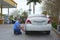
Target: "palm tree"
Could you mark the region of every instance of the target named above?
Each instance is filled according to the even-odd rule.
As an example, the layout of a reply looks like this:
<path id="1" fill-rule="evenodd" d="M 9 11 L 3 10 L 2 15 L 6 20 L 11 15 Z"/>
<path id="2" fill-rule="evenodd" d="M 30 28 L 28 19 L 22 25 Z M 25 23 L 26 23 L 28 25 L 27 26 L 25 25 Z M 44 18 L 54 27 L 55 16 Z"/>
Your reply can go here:
<path id="1" fill-rule="evenodd" d="M 33 3 L 33 13 L 35 13 L 35 8 L 36 2 L 41 3 L 41 0 L 28 0 L 27 5 L 31 3 L 32 1 Z"/>
<path id="2" fill-rule="evenodd" d="M 31 4 L 30 2 L 29 9 L 29 14 L 31 14 Z"/>

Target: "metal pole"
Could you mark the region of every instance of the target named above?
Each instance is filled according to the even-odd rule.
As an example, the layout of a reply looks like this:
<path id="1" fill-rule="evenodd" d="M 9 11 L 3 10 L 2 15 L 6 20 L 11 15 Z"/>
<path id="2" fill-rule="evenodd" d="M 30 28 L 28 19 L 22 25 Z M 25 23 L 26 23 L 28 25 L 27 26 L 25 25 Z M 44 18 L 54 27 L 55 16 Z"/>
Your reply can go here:
<path id="1" fill-rule="evenodd" d="M 9 7 L 8 9 L 8 25 L 9 23 Z"/>
<path id="2" fill-rule="evenodd" d="M 8 17 L 9 15 L 9 7 L 8 9 Z"/>
<path id="3" fill-rule="evenodd" d="M 33 3 L 33 14 L 35 14 L 35 3 Z"/>

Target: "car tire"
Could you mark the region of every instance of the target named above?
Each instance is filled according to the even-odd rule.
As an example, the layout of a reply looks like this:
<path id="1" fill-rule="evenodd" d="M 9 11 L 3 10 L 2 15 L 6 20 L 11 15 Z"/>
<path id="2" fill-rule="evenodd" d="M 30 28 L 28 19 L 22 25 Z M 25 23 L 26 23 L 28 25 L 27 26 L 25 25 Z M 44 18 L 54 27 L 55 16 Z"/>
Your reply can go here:
<path id="1" fill-rule="evenodd" d="M 46 34 L 49 35 L 50 35 L 50 31 L 47 31 Z"/>
<path id="2" fill-rule="evenodd" d="M 25 34 L 28 35 L 29 33 L 30 32 L 26 31 Z"/>

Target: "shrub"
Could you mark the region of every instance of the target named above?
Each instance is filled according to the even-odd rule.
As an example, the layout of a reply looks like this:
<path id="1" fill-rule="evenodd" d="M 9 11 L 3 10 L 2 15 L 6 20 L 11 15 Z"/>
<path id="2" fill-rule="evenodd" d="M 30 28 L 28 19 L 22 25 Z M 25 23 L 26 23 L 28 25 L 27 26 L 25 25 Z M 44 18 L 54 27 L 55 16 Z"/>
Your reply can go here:
<path id="1" fill-rule="evenodd" d="M 21 23 L 25 23 L 25 19 L 24 21 L 23 18 Z"/>
<path id="2" fill-rule="evenodd" d="M 57 29 L 57 23 L 56 22 L 52 22 L 52 26 L 56 29 Z"/>

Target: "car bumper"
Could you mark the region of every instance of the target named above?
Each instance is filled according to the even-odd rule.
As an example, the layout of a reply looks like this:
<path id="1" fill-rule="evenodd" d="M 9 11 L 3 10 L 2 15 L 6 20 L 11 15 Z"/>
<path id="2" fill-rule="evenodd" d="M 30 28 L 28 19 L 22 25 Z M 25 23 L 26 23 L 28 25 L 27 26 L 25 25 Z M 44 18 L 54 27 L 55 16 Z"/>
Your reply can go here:
<path id="1" fill-rule="evenodd" d="M 51 24 L 43 25 L 38 25 L 26 24 L 25 27 L 26 31 L 51 31 L 52 29 L 52 28 Z"/>

